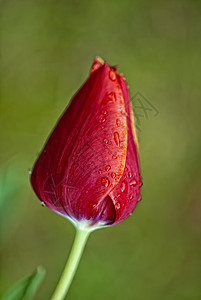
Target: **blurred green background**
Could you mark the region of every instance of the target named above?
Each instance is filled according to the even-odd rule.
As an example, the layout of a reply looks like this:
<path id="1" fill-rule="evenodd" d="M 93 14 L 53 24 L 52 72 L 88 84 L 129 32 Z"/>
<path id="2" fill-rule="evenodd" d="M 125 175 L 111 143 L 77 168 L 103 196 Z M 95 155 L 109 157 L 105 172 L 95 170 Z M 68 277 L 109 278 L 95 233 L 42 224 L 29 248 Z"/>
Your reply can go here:
<path id="1" fill-rule="evenodd" d="M 40 300 L 49 299 L 63 268 L 74 237 L 74 228 L 68 221 L 41 205 L 30 186 L 28 173 L 52 128 L 72 96 L 87 77 L 90 67 L 95 56 L 99 55 L 110 64 L 117 64 L 125 75 L 130 86 L 131 97 L 139 91 L 159 112 L 156 117 L 153 111 L 147 111 L 147 117 L 142 113 L 139 130 L 141 169 L 144 183 L 142 193 L 143 198 L 132 216 L 120 224 L 110 228 L 97 231 L 91 235 L 78 271 L 71 287 L 68 299 L 88 299 L 145 300 L 149 299 L 180 300 L 201 300 L 201 135 L 200 116 L 201 102 L 200 98 L 201 44 L 201 1 L 187 0 L 156 1 L 128 0 L 121 1 L 11 0 L 1 0 L 1 64 L 0 143 L 1 267 L 1 293 L 23 276 L 30 274 L 37 265 L 43 265 L 48 272 L 36 298 Z"/>

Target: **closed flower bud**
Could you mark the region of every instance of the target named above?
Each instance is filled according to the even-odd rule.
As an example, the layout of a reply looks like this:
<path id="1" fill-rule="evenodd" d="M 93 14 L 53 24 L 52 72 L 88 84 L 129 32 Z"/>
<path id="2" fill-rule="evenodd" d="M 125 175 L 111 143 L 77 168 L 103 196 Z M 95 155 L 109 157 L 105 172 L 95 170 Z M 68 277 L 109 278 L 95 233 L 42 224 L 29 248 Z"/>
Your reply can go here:
<path id="1" fill-rule="evenodd" d="M 86 224 L 90 227 L 108 226 L 121 222 L 131 214 L 140 198 L 141 180 L 138 155 L 138 143 L 135 128 L 133 111 L 129 97 L 128 87 L 123 75 L 118 73 L 116 67 L 111 67 L 99 58 L 95 58 L 89 77 L 73 98 L 48 139 L 34 166 L 31 177 L 31 182 L 34 190 L 41 201 L 48 207 L 71 220 L 75 225 Z"/>

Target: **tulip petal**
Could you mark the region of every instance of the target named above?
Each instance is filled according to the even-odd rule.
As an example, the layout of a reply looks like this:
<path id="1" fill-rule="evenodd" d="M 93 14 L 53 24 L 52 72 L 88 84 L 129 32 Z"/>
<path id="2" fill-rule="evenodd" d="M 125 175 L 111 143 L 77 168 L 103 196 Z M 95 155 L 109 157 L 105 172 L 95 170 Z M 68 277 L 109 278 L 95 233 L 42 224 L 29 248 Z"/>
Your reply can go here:
<path id="1" fill-rule="evenodd" d="M 31 177 L 31 181 L 35 191 L 40 199 L 49 207 L 59 213 L 68 217 L 78 220 L 86 219 L 92 222 L 102 221 L 106 223 L 113 223 L 116 217 L 116 211 L 114 208 L 113 199 L 106 197 L 118 183 L 121 178 L 125 168 L 127 147 L 127 124 L 124 100 L 123 97 L 121 83 L 118 79 L 115 72 L 105 63 L 97 59 L 93 67 L 91 74 L 88 79 L 71 101 L 70 105 L 58 123 L 48 140 L 35 165 Z"/>
<path id="2" fill-rule="evenodd" d="M 96 57 L 93 64 L 91 68 L 90 74 L 91 74 L 96 71 L 101 67 L 104 65 L 104 62 L 100 57 Z"/>
<path id="3" fill-rule="evenodd" d="M 138 143 L 137 136 L 135 128 L 134 119 L 134 115 L 131 104 L 129 96 L 128 88 L 126 82 L 123 77 L 124 76 L 119 75 L 118 77 L 123 94 L 127 116 L 128 138 L 128 144 L 126 162 L 124 172 L 118 184 L 109 194 L 113 201 L 116 209 L 116 218 L 114 224 L 118 223 L 125 219 L 132 213 L 138 202 L 141 198 L 140 193 L 140 188 L 142 184 L 140 173 L 138 153 Z"/>

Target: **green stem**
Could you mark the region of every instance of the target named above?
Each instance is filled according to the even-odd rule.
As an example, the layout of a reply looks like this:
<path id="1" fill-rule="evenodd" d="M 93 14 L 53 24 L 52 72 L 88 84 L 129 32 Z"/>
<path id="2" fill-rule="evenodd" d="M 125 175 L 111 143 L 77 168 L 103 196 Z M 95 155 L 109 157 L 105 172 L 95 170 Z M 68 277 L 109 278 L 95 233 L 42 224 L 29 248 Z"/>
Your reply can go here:
<path id="1" fill-rule="evenodd" d="M 75 238 L 70 254 L 63 272 L 59 282 L 52 296 L 51 300 L 63 300 L 65 297 L 69 289 L 71 283 L 75 274 L 77 268 L 81 257 L 89 235 L 90 231 L 86 229 L 77 229 L 76 232 Z"/>

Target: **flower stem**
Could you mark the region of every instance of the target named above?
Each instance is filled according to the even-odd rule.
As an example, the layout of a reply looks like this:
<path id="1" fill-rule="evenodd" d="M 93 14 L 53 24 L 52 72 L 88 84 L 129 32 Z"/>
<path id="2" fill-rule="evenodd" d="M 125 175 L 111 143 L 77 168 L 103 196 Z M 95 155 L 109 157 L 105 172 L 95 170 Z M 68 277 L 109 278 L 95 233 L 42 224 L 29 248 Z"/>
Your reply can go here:
<path id="1" fill-rule="evenodd" d="M 63 300 L 65 297 L 69 289 L 71 283 L 75 274 L 77 268 L 81 257 L 88 238 L 90 231 L 86 229 L 76 229 L 76 233 L 74 242 L 68 259 L 65 267 L 62 274 L 57 286 L 52 296 L 51 300 Z"/>

